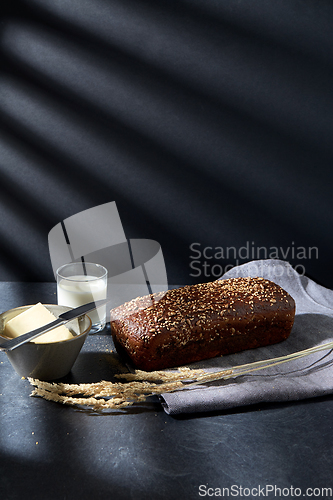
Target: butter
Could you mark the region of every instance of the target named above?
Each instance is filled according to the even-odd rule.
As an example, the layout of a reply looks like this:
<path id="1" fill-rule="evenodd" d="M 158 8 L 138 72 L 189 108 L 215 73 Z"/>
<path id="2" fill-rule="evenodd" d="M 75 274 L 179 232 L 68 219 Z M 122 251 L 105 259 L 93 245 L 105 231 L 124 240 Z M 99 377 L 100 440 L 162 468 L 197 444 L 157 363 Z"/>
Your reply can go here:
<path id="1" fill-rule="evenodd" d="M 5 325 L 4 334 L 9 337 L 14 338 L 45 325 L 55 320 L 56 318 L 47 308 L 40 303 L 38 303 L 8 321 Z M 37 343 L 49 343 L 67 340 L 73 338 L 72 333 L 63 324 L 48 332 L 47 332 L 33 340 L 30 342 Z"/>

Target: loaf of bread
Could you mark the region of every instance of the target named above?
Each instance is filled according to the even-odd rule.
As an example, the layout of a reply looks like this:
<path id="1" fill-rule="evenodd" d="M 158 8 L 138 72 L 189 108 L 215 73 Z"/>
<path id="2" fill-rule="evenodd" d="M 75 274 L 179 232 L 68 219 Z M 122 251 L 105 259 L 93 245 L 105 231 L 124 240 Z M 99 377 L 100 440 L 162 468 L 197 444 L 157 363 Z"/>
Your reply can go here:
<path id="1" fill-rule="evenodd" d="M 112 310 L 110 323 L 115 345 L 119 353 L 124 352 L 138 369 L 148 371 L 157 370 L 179 366 L 210 358 L 277 343 L 289 337 L 293 324 L 295 313 L 295 303 L 292 297 L 277 284 L 262 278 L 233 278 L 206 283 L 182 287 L 158 294 L 137 298 Z"/>

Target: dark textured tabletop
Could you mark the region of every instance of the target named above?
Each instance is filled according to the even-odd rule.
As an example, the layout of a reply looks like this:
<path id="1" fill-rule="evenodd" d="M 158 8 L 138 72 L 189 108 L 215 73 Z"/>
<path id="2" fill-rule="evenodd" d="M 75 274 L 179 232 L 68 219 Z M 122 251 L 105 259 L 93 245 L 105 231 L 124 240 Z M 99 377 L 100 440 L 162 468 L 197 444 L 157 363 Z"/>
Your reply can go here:
<path id="1" fill-rule="evenodd" d="M 295 496 L 315 496 L 320 499 L 332 496 L 333 483 L 332 478 L 333 460 L 332 447 L 333 397 L 314 398 L 303 401 L 278 404 L 261 404 L 219 413 L 205 413 L 171 417 L 164 412 L 157 398 L 148 400 L 146 404 L 131 407 L 126 410 L 100 413 L 91 410 L 67 406 L 30 396 L 32 388 L 28 380 L 22 380 L 14 371 L 5 353 L 0 353 L 0 500 L 14 500 L 135 499 L 194 499 L 204 497 L 255 497 L 287 498 Z M 122 362 L 114 351 L 111 338 L 107 329 L 103 334 L 89 336 L 71 372 L 65 379 L 70 382 L 92 382 L 110 378 L 121 366 Z M 1 312 L 11 308 L 37 302 L 56 303 L 55 283 L 19 283 L 1 282 L 0 287 Z"/>

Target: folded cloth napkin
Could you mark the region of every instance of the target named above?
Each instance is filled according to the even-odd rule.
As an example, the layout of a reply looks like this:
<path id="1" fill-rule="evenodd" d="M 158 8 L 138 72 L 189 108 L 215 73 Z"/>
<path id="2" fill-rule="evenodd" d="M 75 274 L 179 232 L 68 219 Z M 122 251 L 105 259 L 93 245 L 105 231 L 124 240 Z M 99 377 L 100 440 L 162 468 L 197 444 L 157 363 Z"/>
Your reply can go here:
<path id="1" fill-rule="evenodd" d="M 161 396 L 162 405 L 166 413 L 173 414 L 218 411 L 263 402 L 279 402 L 304 399 L 333 393 L 333 351 L 325 350 L 285 363 L 231 379 L 217 381 L 172 393 L 166 393 Z M 191 368 L 203 368 L 208 371 L 217 371 L 247 363 L 282 356 L 328 342 L 333 341 L 333 290 L 329 290 L 317 284 L 305 276 L 300 275 L 285 261 L 268 259 L 250 262 L 233 268 L 221 277 L 222 280 L 235 277 L 262 277 L 275 282 L 287 291 L 296 301 L 296 313 L 294 325 L 289 338 L 281 343 L 266 347 L 254 349 L 231 355 L 215 358 L 190 365 Z"/>

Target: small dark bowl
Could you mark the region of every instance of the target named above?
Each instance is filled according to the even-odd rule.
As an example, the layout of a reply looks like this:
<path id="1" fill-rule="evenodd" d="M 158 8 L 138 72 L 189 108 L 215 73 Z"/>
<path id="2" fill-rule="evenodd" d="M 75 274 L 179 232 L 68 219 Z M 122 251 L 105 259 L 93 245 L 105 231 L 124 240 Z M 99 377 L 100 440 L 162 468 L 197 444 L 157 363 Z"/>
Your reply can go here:
<path id="1" fill-rule="evenodd" d="M 75 336 L 71 339 L 57 342 L 42 344 L 30 342 L 24 344 L 10 351 L 6 351 L 8 358 L 16 372 L 22 377 L 29 377 L 41 380 L 48 381 L 58 379 L 67 375 L 70 371 L 80 351 L 91 328 L 91 321 L 88 315 L 84 315 L 77 319 L 67 323 L 66 326 Z M 6 322 L 33 306 L 29 306 L 18 307 L 0 314 L 0 344 L 9 338 L 3 335 Z M 71 309 L 70 307 L 44 304 L 45 307 L 57 317 L 62 313 Z"/>

